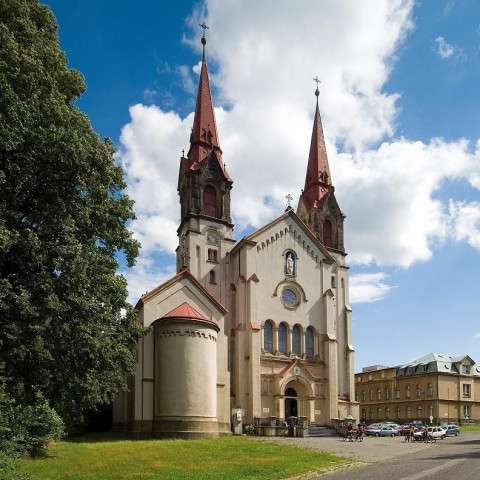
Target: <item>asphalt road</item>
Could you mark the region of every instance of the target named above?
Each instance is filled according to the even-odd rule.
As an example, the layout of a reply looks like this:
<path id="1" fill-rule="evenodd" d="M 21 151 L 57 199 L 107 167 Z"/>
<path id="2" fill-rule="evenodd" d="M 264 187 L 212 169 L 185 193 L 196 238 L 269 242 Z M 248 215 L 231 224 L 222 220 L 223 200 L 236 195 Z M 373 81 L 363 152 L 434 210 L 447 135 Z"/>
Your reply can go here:
<path id="1" fill-rule="evenodd" d="M 455 438 L 448 438 L 444 440 L 440 440 L 423 450 L 410 454 L 376 463 L 350 469 L 320 477 L 323 480 L 480 480 L 480 433 L 468 433 Z"/>

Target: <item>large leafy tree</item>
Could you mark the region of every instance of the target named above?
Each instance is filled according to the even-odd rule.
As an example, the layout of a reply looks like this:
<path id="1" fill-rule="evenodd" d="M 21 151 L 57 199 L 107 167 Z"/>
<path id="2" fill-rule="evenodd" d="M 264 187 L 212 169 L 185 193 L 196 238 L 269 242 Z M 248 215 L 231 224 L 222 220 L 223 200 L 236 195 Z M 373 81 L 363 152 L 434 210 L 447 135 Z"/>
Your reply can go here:
<path id="1" fill-rule="evenodd" d="M 59 47 L 56 22 L 51 10 L 34 0 L 0 0 L 0 366 L 6 379 L 6 389 L 18 401 L 33 404 L 40 394 L 70 423 L 79 420 L 85 410 L 111 400 L 124 385 L 135 362 L 135 345 L 141 330 L 127 301 L 126 281 L 117 271 L 119 257 L 125 258 L 129 266 L 133 266 L 139 247 L 126 226 L 134 218 L 132 201 L 124 193 L 125 186 L 122 169 L 115 163 L 112 142 L 99 137 L 92 128 L 88 119 L 73 103 L 85 89 L 82 74 L 67 67 L 66 59 Z"/>

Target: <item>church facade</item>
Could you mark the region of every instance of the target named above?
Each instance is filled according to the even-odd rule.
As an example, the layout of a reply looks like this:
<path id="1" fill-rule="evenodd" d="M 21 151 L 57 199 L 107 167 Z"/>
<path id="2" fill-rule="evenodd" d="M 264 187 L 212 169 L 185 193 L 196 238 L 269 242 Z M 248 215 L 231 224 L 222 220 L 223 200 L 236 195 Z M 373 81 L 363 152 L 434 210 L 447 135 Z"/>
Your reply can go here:
<path id="1" fill-rule="evenodd" d="M 337 203 L 330 173 L 318 102 L 318 93 L 305 182 L 296 212 L 290 206 L 277 218 L 238 241 L 234 240 L 230 204 L 230 193 L 234 182 L 225 168 L 215 119 L 206 59 L 203 55 L 195 113 L 188 154 L 180 159 L 178 185 L 181 213 L 176 254 L 177 275 L 141 296 L 137 306 L 139 320 L 150 332 L 139 341 L 137 367 L 127 389 L 114 403 L 114 427 L 140 435 L 194 437 L 216 436 L 231 433 L 232 411 L 242 411 L 244 423 L 253 423 L 255 418 L 301 416 L 316 424 L 329 425 L 348 416 L 359 417 L 354 390 L 354 352 L 351 335 L 351 312 L 348 299 L 348 271 L 343 239 L 344 216 Z"/>

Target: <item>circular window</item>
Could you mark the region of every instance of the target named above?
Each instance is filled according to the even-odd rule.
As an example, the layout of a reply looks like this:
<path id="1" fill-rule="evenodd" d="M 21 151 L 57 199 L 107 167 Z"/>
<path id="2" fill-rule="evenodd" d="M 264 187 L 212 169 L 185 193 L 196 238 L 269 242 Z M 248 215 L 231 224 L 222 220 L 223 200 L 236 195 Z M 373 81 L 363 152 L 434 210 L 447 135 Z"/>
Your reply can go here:
<path id="1" fill-rule="evenodd" d="M 297 293 L 292 289 L 290 288 L 285 288 L 282 293 L 282 300 L 284 304 L 287 308 L 293 308 L 297 306 L 299 302 Z"/>

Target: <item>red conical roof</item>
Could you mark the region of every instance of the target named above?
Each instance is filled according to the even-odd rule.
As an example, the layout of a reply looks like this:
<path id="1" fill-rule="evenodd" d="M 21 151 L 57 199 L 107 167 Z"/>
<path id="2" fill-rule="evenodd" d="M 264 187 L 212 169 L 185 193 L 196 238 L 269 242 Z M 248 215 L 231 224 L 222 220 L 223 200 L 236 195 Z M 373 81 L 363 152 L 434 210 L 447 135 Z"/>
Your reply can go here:
<path id="1" fill-rule="evenodd" d="M 189 304 L 185 302 L 180 305 L 172 310 L 161 317 L 162 320 L 169 319 L 186 319 L 191 320 L 214 327 L 218 332 L 219 327 L 216 322 L 207 318 L 201 313 Z"/>
<path id="2" fill-rule="evenodd" d="M 182 318 L 195 319 L 205 321 L 211 321 L 204 316 L 204 315 L 199 312 L 193 307 L 186 302 L 183 303 L 164 315 L 162 318 L 164 319 L 169 318 Z"/>
<path id="3" fill-rule="evenodd" d="M 317 101 L 311 140 L 308 163 L 304 189 L 303 195 L 302 195 L 308 206 L 320 206 L 327 197 L 329 192 L 333 189 L 331 179 L 325 142 L 320 114 L 318 100 Z"/>

